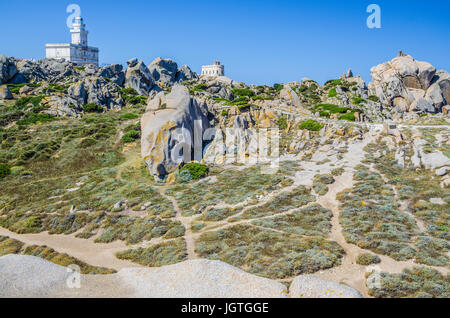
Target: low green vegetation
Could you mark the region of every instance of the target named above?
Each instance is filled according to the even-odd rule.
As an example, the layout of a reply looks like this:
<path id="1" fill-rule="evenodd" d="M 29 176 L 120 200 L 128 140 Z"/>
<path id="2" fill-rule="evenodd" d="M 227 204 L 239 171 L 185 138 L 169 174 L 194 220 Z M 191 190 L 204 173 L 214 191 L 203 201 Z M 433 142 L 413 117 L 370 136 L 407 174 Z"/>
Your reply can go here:
<path id="1" fill-rule="evenodd" d="M 98 275 L 112 274 L 117 272 L 115 270 L 102 267 L 97 267 L 89 265 L 79 260 L 64 253 L 59 253 L 52 249 L 46 246 L 40 246 L 34 245 L 26 247 L 26 248 L 23 254 L 25 255 L 29 255 L 41 258 L 61 266 L 67 267 L 71 265 L 75 265 L 80 266 L 81 274 Z"/>
<path id="2" fill-rule="evenodd" d="M 0 257 L 5 255 L 12 254 L 19 254 L 22 249 L 24 245 L 24 243 L 20 242 L 20 241 L 3 236 L 0 236 Z"/>
<path id="3" fill-rule="evenodd" d="M 399 204 L 395 197 L 393 191 L 383 180 L 379 174 L 369 171 L 365 166 L 359 166 L 354 178 L 356 182 L 353 188 L 347 191 L 340 193 L 337 198 L 341 203 L 341 209 L 340 222 L 343 228 L 343 233 L 348 243 L 355 244 L 362 248 L 371 250 L 376 253 L 390 256 L 396 260 L 406 260 L 414 258 L 416 251 L 409 244 L 413 237 L 419 234 L 418 229 L 413 219 L 406 214 L 399 211 Z"/>
<path id="4" fill-rule="evenodd" d="M 352 100 L 355 105 L 359 105 L 366 102 L 366 100 L 362 98 L 358 97 L 354 97 Z"/>
<path id="5" fill-rule="evenodd" d="M 104 112 L 104 108 L 101 106 L 97 104 L 93 103 L 89 103 L 83 106 L 83 111 L 87 113 L 100 113 Z"/>
<path id="6" fill-rule="evenodd" d="M 233 87 L 232 92 L 235 96 L 244 97 L 242 96 L 251 97 L 255 95 L 255 94 L 253 90 L 246 88 L 234 88 Z"/>
<path id="7" fill-rule="evenodd" d="M 337 93 L 336 88 L 332 88 L 328 93 L 328 97 L 331 98 L 336 97 L 337 95 Z"/>
<path id="8" fill-rule="evenodd" d="M 131 120 L 139 118 L 139 115 L 132 113 L 126 113 L 122 115 L 121 114 L 120 119 L 125 120 Z"/>
<path id="9" fill-rule="evenodd" d="M 360 265 L 366 266 L 374 264 L 377 264 L 381 262 L 381 260 L 378 255 L 368 253 L 364 253 L 357 256 L 356 263 Z"/>
<path id="10" fill-rule="evenodd" d="M 192 89 L 193 92 L 200 92 L 205 91 L 208 87 L 208 85 L 206 84 L 197 84 L 199 85 L 195 85 Z"/>
<path id="11" fill-rule="evenodd" d="M 274 215 L 292 210 L 307 205 L 307 204 L 315 201 L 315 196 L 311 195 L 310 189 L 303 186 L 300 186 L 292 191 L 285 191 L 280 194 L 266 203 L 262 205 L 250 208 L 243 212 L 241 216 L 232 219 L 229 221 L 237 221 L 243 219 L 251 219 Z"/>
<path id="12" fill-rule="evenodd" d="M 354 113 L 352 112 L 348 113 L 347 113 L 338 117 L 339 120 L 344 120 L 352 122 L 356 121 L 356 118 Z"/>
<path id="13" fill-rule="evenodd" d="M 379 102 L 379 98 L 375 95 L 370 95 L 369 98 L 369 100 L 375 102 Z"/>
<path id="14" fill-rule="evenodd" d="M 145 96 L 139 96 L 138 92 L 132 88 L 124 88 L 120 90 L 120 93 L 122 97 L 127 105 L 131 105 L 146 104 L 147 102 L 147 97 Z"/>
<path id="15" fill-rule="evenodd" d="M 41 86 L 43 84 L 41 83 L 24 83 L 22 84 L 7 84 L 7 86 L 11 92 L 11 93 L 15 94 L 19 94 L 20 89 L 26 86 L 30 87 L 31 89 L 35 89 Z"/>
<path id="16" fill-rule="evenodd" d="M 281 116 L 278 120 L 278 126 L 280 130 L 286 130 L 288 127 L 288 120 L 286 116 Z"/>
<path id="17" fill-rule="evenodd" d="M 243 269 L 250 273 L 274 279 L 284 279 L 303 274 L 312 273 L 339 265 L 344 252 L 338 244 L 316 236 L 308 237 L 276 232 L 271 230 L 258 228 L 248 225 L 237 225 L 229 228 L 202 234 L 197 242 L 196 251 L 200 257 L 216 260 L 220 260 L 232 265 Z"/>
<path id="18" fill-rule="evenodd" d="M 284 232 L 289 234 L 293 234 L 303 236 L 317 236 L 325 238 L 327 237 L 331 229 L 331 222 L 332 214 L 330 210 L 324 208 L 318 204 L 314 204 L 300 209 L 289 214 L 283 215 L 252 221 L 253 225 Z"/>
<path id="19" fill-rule="evenodd" d="M 179 184 L 171 187 L 166 193 L 176 199 L 185 216 L 190 216 L 196 214 L 201 214 L 209 206 L 213 206 L 221 202 L 225 204 L 236 204 L 244 201 L 247 199 L 253 199 L 258 195 L 262 195 L 280 188 L 282 186 L 292 185 L 292 181 L 283 174 L 281 170 L 277 173 L 273 174 L 265 174 L 261 172 L 262 166 L 256 166 L 249 168 L 240 170 L 230 169 L 223 171 L 211 170 L 209 175 L 215 175 L 217 180 L 192 184 Z"/>
<path id="20" fill-rule="evenodd" d="M 192 180 L 198 180 L 203 178 L 207 176 L 209 172 L 209 168 L 205 165 L 199 163 L 193 162 L 189 163 L 188 163 L 181 168 L 180 170 L 180 174 L 187 173 L 185 172 L 189 173 L 191 181 Z"/>
<path id="21" fill-rule="evenodd" d="M 304 130 L 315 131 L 319 131 L 325 126 L 316 121 L 311 119 L 307 119 L 309 120 L 304 121 L 299 125 L 299 129 Z"/>
<path id="22" fill-rule="evenodd" d="M 141 135 L 139 131 L 133 130 L 131 130 L 127 132 L 122 136 L 122 142 L 125 143 L 129 143 L 134 142 L 139 139 L 140 139 Z"/>
<path id="23" fill-rule="evenodd" d="M 316 193 L 321 196 L 325 195 L 327 194 L 329 190 L 328 185 L 329 185 L 335 182 L 335 180 L 333 176 L 329 174 L 326 174 L 322 175 L 317 175 L 314 177 L 313 184 L 313 188 Z"/>
<path id="24" fill-rule="evenodd" d="M 142 265 L 152 267 L 159 267 L 178 263 L 187 259 L 186 241 L 182 238 L 177 239 L 153 245 L 148 248 L 131 249 L 126 251 L 120 252 L 116 254 L 117 258 L 130 261 Z"/>
<path id="25" fill-rule="evenodd" d="M 21 126 L 32 125 L 32 124 L 48 122 L 57 120 L 57 117 L 53 115 L 44 113 L 38 113 L 40 114 L 33 113 L 29 113 L 21 120 L 16 122 L 17 125 Z"/>
<path id="26" fill-rule="evenodd" d="M 162 219 L 158 217 L 139 217 L 117 216 L 108 215 L 103 224 L 104 232 L 94 241 L 98 243 L 110 243 L 117 240 L 121 240 L 126 242 L 129 244 L 135 244 L 142 241 L 148 241 L 154 238 L 164 237 L 165 238 L 171 238 L 183 236 L 185 230 L 181 223 L 177 221 L 173 221 L 169 219 Z"/>
<path id="27" fill-rule="evenodd" d="M 277 92 L 279 93 L 284 87 L 284 85 L 282 84 L 277 84 L 279 83 L 275 84 L 273 85 L 275 86 L 273 86 L 276 91 Z"/>
<path id="28" fill-rule="evenodd" d="M 0 180 L 4 178 L 10 174 L 11 174 L 11 166 L 8 164 L 0 164 Z"/>
<path id="29" fill-rule="evenodd" d="M 412 269 L 405 269 L 401 274 L 379 273 L 373 273 L 367 277 L 367 285 L 369 288 L 369 294 L 374 297 L 381 298 L 450 298 L 450 279 L 448 275 L 444 276 L 436 270 L 424 267 L 416 267 Z"/>

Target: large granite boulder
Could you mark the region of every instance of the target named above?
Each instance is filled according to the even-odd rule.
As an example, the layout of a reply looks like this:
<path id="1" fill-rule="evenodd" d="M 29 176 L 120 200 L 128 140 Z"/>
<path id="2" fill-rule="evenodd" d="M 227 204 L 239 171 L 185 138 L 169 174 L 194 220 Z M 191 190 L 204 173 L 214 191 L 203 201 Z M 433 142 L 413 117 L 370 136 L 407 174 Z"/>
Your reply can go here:
<path id="1" fill-rule="evenodd" d="M 442 106 L 447 105 L 450 92 L 450 75 L 444 71 L 436 71 L 435 67 L 426 62 L 417 61 L 411 56 L 402 54 L 388 62 L 376 66 L 371 69 L 372 81 L 369 85 L 370 94 L 378 96 L 383 106 L 391 108 L 398 113 L 414 112 L 421 113 L 433 113 L 437 111 L 441 111 Z"/>
<path id="2" fill-rule="evenodd" d="M 162 84 L 166 86 L 170 86 L 175 82 L 178 70 L 177 63 L 169 59 L 165 59 L 159 57 L 159 58 L 155 59 L 148 68 L 155 81 Z"/>
<path id="3" fill-rule="evenodd" d="M 4 86 L 0 86 L 0 100 L 13 99 L 13 96 L 11 92 L 7 86 L 6 85 Z"/>
<path id="4" fill-rule="evenodd" d="M 128 66 L 125 77 L 125 87 L 129 88 L 133 88 L 138 94 L 143 96 L 147 96 L 152 88 L 154 86 L 155 82 L 149 70 L 141 59 L 139 62 L 135 57 L 127 62 Z"/>
<path id="5" fill-rule="evenodd" d="M 198 101 L 191 97 L 187 88 L 175 83 L 170 94 L 165 95 L 164 91 L 159 93 L 153 99 L 149 101 L 146 111 L 141 120 L 141 128 L 142 132 L 141 145 L 142 155 L 152 175 L 158 180 L 164 180 L 167 175 L 175 171 L 180 164 L 196 159 L 200 162 L 202 153 L 203 143 L 202 139 L 204 131 L 210 127 L 208 119 L 207 105 Z M 194 138 L 199 138 L 197 145 L 200 145 L 200 158 L 196 158 L 198 155 L 198 150 L 194 152 Z M 196 120 L 199 131 L 194 134 Z M 192 152 L 188 159 L 181 155 L 187 155 L 188 151 Z M 181 132 L 181 128 L 186 129 Z"/>

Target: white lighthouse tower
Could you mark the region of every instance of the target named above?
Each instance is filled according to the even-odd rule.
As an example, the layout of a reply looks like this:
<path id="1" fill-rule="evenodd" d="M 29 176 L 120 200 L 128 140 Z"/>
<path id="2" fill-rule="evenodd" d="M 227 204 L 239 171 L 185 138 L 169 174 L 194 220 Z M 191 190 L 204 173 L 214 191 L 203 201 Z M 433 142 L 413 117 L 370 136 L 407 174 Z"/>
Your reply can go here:
<path id="1" fill-rule="evenodd" d="M 70 31 L 72 35 L 72 44 L 82 46 L 87 48 L 88 44 L 87 38 L 88 32 L 85 28 L 86 26 L 83 21 L 83 17 L 76 17 L 75 22 L 73 25 L 73 29 L 70 30 Z"/>
<path id="2" fill-rule="evenodd" d="M 82 17 L 76 17 L 73 27 L 70 31 L 72 38 L 71 43 L 46 44 L 46 58 L 61 58 L 79 65 L 93 64 L 98 66 L 99 56 L 99 49 L 97 48 L 88 46 L 88 33 Z"/>

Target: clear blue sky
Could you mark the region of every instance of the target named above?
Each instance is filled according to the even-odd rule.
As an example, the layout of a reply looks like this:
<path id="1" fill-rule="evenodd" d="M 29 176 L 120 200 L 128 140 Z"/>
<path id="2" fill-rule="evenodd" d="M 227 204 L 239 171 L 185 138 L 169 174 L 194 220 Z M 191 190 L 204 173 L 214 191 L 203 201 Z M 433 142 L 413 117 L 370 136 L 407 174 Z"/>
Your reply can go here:
<path id="1" fill-rule="evenodd" d="M 299 80 L 303 77 L 310 77 L 320 82 L 339 77 L 347 68 L 352 68 L 355 74 L 361 74 L 366 81 L 370 81 L 370 67 L 395 57 L 400 49 L 418 59 L 429 61 L 439 69 L 450 71 L 450 0 L 370 0 L 324 0 L 320 1 L 286 0 L 267 1 L 245 0 L 236 1 L 192 0 L 188 1 L 174 0 L 156 1 L 74 0 L 70 1 L 52 0 L 28 1 L 20 0 L 0 2 L 0 29 L 2 33 L 0 44 L 0 54 L 16 57 L 42 59 L 45 54 L 45 43 L 70 42 L 70 36 L 66 23 L 67 16 L 66 9 L 68 4 L 75 3 L 81 6 L 83 16 L 90 32 L 89 44 L 100 48 L 100 63 L 123 63 L 131 57 L 142 58 L 147 64 L 159 56 L 174 59 L 180 66 L 186 64 L 199 73 L 202 64 L 209 64 L 217 58 L 226 66 L 227 75 L 236 80 L 258 84 L 269 84 Z M 366 25 L 366 7 L 373 2 L 381 6 L 382 12 L 382 29 L 368 29 Z"/>

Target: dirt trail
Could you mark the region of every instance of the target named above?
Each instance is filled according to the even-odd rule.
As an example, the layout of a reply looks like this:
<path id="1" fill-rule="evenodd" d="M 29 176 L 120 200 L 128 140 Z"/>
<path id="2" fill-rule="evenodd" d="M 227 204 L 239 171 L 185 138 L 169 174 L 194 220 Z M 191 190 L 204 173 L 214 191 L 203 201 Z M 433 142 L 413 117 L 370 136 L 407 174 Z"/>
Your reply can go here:
<path id="1" fill-rule="evenodd" d="M 120 270 L 124 268 L 137 267 L 142 267 L 134 263 L 116 258 L 115 253 L 121 251 L 129 249 L 124 242 L 118 241 L 106 244 L 97 244 L 91 239 L 84 239 L 76 238 L 75 234 L 69 235 L 51 235 L 46 232 L 35 234 L 18 234 L 3 228 L 0 228 L 0 235 L 9 237 L 20 241 L 28 245 L 45 245 L 55 250 L 60 253 L 65 253 L 82 261 L 90 265 L 115 269 L 116 270 Z"/>
<path id="2" fill-rule="evenodd" d="M 172 220 L 180 221 L 185 228 L 185 232 L 184 237 L 186 243 L 187 255 L 187 259 L 194 259 L 199 258 L 195 250 L 195 239 L 193 234 L 191 228 L 193 217 L 184 217 L 176 199 L 166 194 L 167 187 L 158 187 L 159 193 L 171 202 L 176 212 L 176 216 Z"/>

